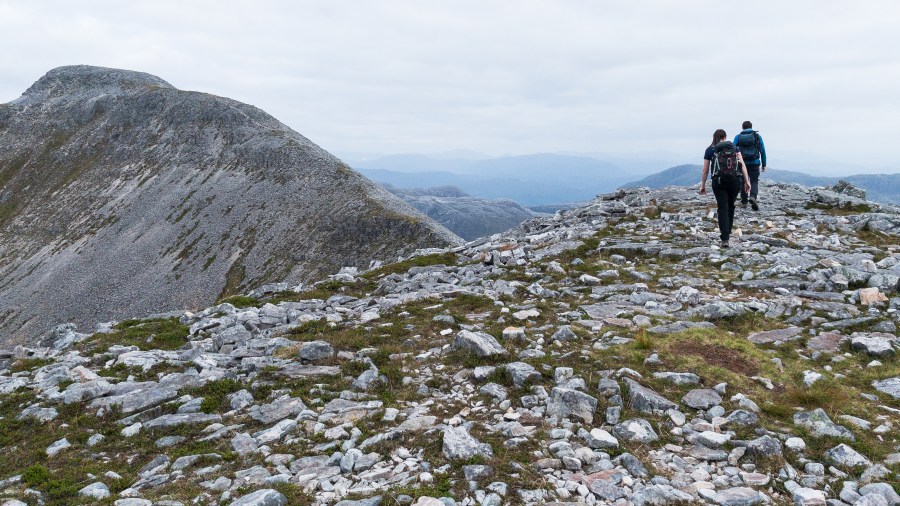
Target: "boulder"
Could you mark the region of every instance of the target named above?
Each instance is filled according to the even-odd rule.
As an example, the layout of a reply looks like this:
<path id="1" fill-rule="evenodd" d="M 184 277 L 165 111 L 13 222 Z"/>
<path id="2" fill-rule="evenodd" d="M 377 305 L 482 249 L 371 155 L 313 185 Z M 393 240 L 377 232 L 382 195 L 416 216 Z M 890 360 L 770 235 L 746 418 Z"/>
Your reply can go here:
<path id="1" fill-rule="evenodd" d="M 494 337 L 486 333 L 461 330 L 457 335 L 452 345 L 453 349 L 462 350 L 471 352 L 480 357 L 485 357 L 504 354 L 507 352 Z"/>

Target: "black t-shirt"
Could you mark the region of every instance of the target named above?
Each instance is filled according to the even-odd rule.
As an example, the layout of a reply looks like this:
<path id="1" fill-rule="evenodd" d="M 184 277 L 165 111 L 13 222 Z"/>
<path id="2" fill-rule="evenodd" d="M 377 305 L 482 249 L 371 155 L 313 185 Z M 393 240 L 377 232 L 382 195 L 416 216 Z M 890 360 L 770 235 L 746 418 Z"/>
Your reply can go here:
<path id="1" fill-rule="evenodd" d="M 703 158 L 706 160 L 710 160 L 711 165 L 714 158 L 715 150 L 714 146 L 710 145 L 712 146 L 707 147 Z"/>

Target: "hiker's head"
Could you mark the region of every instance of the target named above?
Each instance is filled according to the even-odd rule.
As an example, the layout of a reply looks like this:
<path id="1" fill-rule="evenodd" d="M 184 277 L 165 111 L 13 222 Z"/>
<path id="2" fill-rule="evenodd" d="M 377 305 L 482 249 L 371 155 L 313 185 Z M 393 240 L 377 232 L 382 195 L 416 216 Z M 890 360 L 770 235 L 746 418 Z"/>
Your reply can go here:
<path id="1" fill-rule="evenodd" d="M 714 145 L 726 139 L 727 135 L 724 129 L 718 129 L 714 132 L 713 136 L 712 145 Z"/>
<path id="2" fill-rule="evenodd" d="M 744 121 L 742 124 L 742 128 L 745 129 L 751 129 L 752 127 L 752 123 L 749 121 Z"/>

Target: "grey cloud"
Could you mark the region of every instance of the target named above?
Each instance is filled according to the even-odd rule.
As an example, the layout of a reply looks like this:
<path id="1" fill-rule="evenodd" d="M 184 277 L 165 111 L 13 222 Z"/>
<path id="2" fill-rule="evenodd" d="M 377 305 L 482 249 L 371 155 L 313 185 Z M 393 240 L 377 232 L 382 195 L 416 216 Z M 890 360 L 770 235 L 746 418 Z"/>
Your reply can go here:
<path id="1" fill-rule="evenodd" d="M 259 106 L 324 147 L 333 151 L 424 152 L 469 149 L 490 153 L 673 151 L 692 161 L 715 127 L 735 132 L 741 120 L 750 119 L 763 130 L 771 152 L 782 147 L 870 167 L 897 166 L 890 148 L 900 134 L 900 94 L 896 86 L 900 73 L 898 21 L 900 12 L 892 1 L 844 2 L 754 2 L 741 12 L 738 4 L 707 1 L 693 2 L 502 1 L 256 2 L 29 2 L 0 0 L 0 40 L 9 51 L 0 62 L 0 101 L 11 100 L 47 70 L 58 65 L 81 63 L 136 69 L 156 74 L 179 87 L 227 96 Z"/>

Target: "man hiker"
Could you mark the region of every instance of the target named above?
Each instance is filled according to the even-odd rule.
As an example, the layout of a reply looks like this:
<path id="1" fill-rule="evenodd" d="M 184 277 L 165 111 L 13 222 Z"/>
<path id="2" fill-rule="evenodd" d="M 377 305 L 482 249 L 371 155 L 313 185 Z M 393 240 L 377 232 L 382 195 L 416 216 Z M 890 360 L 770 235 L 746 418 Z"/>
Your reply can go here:
<path id="1" fill-rule="evenodd" d="M 741 124 L 743 129 L 734 139 L 734 144 L 740 151 L 746 165 L 747 171 L 750 181 L 750 189 L 749 193 L 742 188 L 741 191 L 741 203 L 744 208 L 749 201 L 754 211 L 759 211 L 758 200 L 758 182 L 760 175 L 760 171 L 765 172 L 766 168 L 766 153 L 763 140 L 757 131 L 752 130 L 752 123 L 749 121 L 745 121 Z"/>

